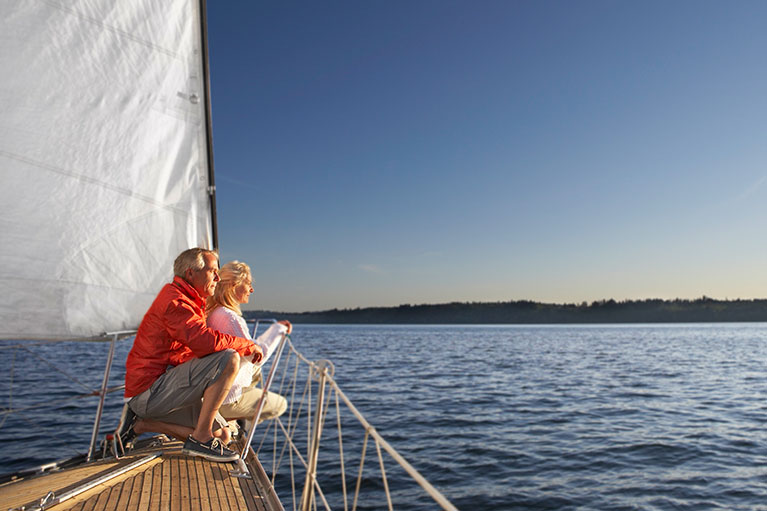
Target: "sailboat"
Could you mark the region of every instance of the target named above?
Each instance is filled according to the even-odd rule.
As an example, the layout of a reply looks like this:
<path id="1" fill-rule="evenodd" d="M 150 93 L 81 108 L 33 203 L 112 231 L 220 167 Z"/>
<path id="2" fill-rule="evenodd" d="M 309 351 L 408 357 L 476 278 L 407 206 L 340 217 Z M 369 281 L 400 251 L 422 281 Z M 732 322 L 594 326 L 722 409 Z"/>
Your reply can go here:
<path id="1" fill-rule="evenodd" d="M 87 454 L 0 478 L 0 508 L 5 509 L 182 509 L 284 509 L 267 474 L 250 445 L 252 434 L 239 440 L 243 455 L 237 468 L 182 456 L 179 444 L 160 437 L 146 439 L 128 451 L 101 436 L 115 426 L 100 424 L 115 342 L 134 331 L 160 288 L 169 280 L 174 257 L 188 247 L 218 248 L 205 0 L 88 0 L 14 0 L 0 3 L 0 158 L 3 243 L 0 247 L 0 339 L 19 341 L 107 340 L 111 344 Z M 327 415 L 320 398 L 327 382 L 334 385 L 325 365 L 308 363 L 319 390 L 315 419 Z M 302 509 L 315 508 L 316 462 L 310 452 Z M 377 447 L 394 452 L 365 421 L 366 435 L 374 435 Z M 318 449 L 320 425 L 314 420 L 315 441 L 309 442 L 310 451 Z M 443 496 L 433 497 L 445 509 L 455 509 Z M 422 478 L 412 467 L 397 460 L 415 479 Z"/>

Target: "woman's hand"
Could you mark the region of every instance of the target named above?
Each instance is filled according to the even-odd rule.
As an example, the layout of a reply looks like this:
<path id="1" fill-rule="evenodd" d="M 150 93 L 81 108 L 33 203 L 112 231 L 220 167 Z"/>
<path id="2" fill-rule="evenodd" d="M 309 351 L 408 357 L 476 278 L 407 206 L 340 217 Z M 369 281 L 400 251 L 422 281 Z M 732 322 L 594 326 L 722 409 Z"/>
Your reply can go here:
<path id="1" fill-rule="evenodd" d="M 289 321 L 285 320 L 281 320 L 283 321 L 278 321 L 278 323 L 283 325 L 287 327 L 287 332 L 285 333 L 290 334 L 292 331 L 292 325 Z"/>

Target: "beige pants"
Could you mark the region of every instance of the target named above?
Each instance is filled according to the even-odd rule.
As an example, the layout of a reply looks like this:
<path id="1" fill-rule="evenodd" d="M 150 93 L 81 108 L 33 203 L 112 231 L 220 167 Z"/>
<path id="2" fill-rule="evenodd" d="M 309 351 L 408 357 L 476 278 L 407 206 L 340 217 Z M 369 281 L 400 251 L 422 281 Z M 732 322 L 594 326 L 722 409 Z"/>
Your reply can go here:
<path id="1" fill-rule="evenodd" d="M 218 413 L 228 420 L 243 419 L 251 420 L 255 412 L 262 394 L 262 389 L 252 386 L 244 389 L 242 395 L 239 400 L 233 403 L 221 405 Z M 282 396 L 272 392 L 267 392 L 266 401 L 261 413 L 259 422 L 277 417 L 283 414 L 287 408 L 287 400 Z"/>

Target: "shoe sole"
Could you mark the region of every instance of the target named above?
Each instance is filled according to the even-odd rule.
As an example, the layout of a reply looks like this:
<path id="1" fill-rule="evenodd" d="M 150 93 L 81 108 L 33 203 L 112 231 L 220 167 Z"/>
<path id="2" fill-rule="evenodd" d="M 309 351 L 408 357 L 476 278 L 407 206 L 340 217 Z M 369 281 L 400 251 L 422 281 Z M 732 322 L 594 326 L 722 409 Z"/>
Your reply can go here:
<path id="1" fill-rule="evenodd" d="M 219 462 L 231 462 L 239 460 L 239 455 L 235 454 L 233 456 L 217 456 L 214 454 L 210 454 L 204 453 L 197 451 L 192 450 L 182 449 L 181 453 L 190 456 L 201 457 L 210 461 Z"/>

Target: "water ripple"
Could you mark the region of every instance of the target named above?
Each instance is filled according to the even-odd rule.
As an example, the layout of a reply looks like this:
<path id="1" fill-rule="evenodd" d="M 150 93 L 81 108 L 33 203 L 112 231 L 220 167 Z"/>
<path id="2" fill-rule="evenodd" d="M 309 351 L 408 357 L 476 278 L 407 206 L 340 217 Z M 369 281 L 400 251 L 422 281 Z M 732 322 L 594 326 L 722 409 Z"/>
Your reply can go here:
<path id="1" fill-rule="evenodd" d="M 293 337 L 300 350 L 312 359 L 329 358 L 336 364 L 336 380 L 373 426 L 461 510 L 747 510 L 767 508 L 767 376 L 767 324 L 728 325 L 648 325 L 471 327 L 325 326 L 297 325 Z M 0 464 L 8 471 L 81 452 L 91 432 L 77 424 L 92 421 L 94 400 L 73 401 L 65 409 L 44 418 L 16 417 L 0 428 Z M 97 387 L 106 349 L 68 343 L 44 347 L 47 357 L 64 361 L 69 372 Z M 61 399 L 78 392 L 76 385 L 63 385 L 62 376 L 52 373 L 43 383 L 34 379 L 40 373 L 39 362 L 15 358 L 15 406 L 39 391 Z M 403 474 L 391 469 L 390 485 L 400 502 L 396 509 L 426 510 L 435 507 Z M 23 447 L 10 432 L 15 427 L 27 432 L 49 427 L 48 437 L 26 436 Z M 345 451 L 362 442 L 362 433 L 344 433 Z M 380 479 L 369 474 L 364 483 L 373 493 L 382 491 Z M 120 403 L 109 404 L 105 423 L 115 423 Z M 381 500 L 365 501 L 359 509 L 379 509 Z M 329 472 L 341 465 L 327 455 L 323 460 Z M 119 384 L 124 374 L 119 361 L 112 382 Z M 11 361 L 7 357 L 0 365 L 7 374 Z M 1 383 L 0 396 L 9 396 L 9 389 Z M 123 362 L 128 346 L 117 357 Z"/>

